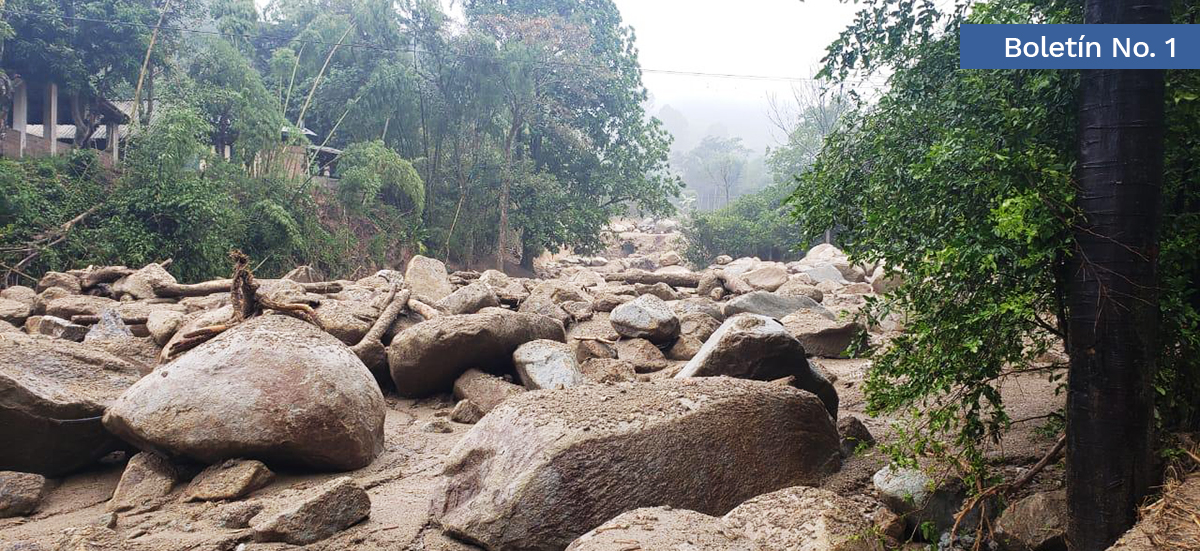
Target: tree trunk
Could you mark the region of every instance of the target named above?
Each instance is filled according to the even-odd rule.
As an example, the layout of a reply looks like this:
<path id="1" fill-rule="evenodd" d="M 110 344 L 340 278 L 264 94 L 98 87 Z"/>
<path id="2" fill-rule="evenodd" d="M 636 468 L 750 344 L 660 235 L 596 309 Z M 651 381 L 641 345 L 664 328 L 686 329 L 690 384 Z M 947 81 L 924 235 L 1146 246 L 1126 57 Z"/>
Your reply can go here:
<path id="1" fill-rule="evenodd" d="M 499 228 L 497 244 L 497 269 L 504 272 L 504 263 L 508 245 L 507 239 L 510 225 L 508 216 L 510 196 L 511 180 L 515 170 L 513 166 L 515 139 L 522 123 L 522 118 L 514 108 L 513 119 L 505 143 L 505 170 L 501 177 L 501 187 L 499 199 Z"/>
<path id="2" fill-rule="evenodd" d="M 1153 70 L 1084 70 L 1080 86 L 1078 192 L 1076 202 L 1082 219 L 1074 230 L 1075 246 L 1069 293 L 1069 348 L 1071 360 L 1068 401 L 1068 538 L 1072 551 L 1103 551 L 1136 521 L 1136 508 L 1152 482 L 1153 381 L 1158 307 L 1156 291 L 1157 231 L 1163 170 L 1164 72 Z M 1169 0 L 1086 0 L 1085 22 L 1091 24 L 1167 23 Z"/>

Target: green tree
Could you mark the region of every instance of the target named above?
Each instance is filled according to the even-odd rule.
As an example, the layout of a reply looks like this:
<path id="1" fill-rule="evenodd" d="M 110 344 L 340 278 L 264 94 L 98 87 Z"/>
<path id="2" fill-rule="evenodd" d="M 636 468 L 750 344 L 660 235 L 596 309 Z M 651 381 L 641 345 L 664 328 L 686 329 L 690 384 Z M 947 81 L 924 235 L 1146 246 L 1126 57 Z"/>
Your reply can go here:
<path id="1" fill-rule="evenodd" d="M 880 68 L 892 71 L 888 91 L 873 104 L 858 105 L 827 140 L 812 169 L 803 175 L 791 200 L 805 237 L 813 238 L 829 227 L 841 227 L 840 244 L 856 259 L 881 260 L 904 273 L 904 284 L 886 298 L 870 301 L 866 316 L 874 320 L 890 313 L 906 314 L 906 332 L 876 356 L 865 386 L 870 410 L 908 413 L 898 445 L 889 447 L 899 459 L 930 454 L 967 467 L 965 474 L 981 487 L 991 481 L 983 451 L 1011 424 L 998 388 L 1014 374 L 1044 373 L 1052 382 L 1062 381 L 1067 365 L 1042 365 L 1033 360 L 1074 333 L 1070 319 L 1086 314 L 1072 298 L 1072 261 L 1083 246 L 1075 232 L 1086 231 L 1090 208 L 1080 208 L 1083 157 L 1079 153 L 1080 74 L 1074 71 L 958 70 L 958 27 L 960 23 L 1075 23 L 1083 20 L 1082 4 L 1068 1 L 959 3 L 944 13 L 925 1 L 901 11 L 893 0 L 875 0 L 831 47 L 825 74 L 851 82 Z M 1196 252 L 1179 244 L 1198 239 L 1194 198 L 1188 189 L 1194 187 L 1196 77 L 1170 72 L 1165 103 L 1148 102 L 1146 109 L 1166 108 L 1167 145 L 1161 266 L 1150 286 L 1162 291 L 1161 319 L 1170 323 L 1150 352 L 1158 359 L 1157 405 L 1160 423 L 1170 427 L 1195 420 L 1197 356 L 1178 353 L 1197 349 Z M 1177 8 L 1176 21 L 1195 16 L 1194 2 Z M 1112 496 L 1128 506 L 1122 491 Z M 1187 382 L 1177 388 L 1162 381 Z"/>

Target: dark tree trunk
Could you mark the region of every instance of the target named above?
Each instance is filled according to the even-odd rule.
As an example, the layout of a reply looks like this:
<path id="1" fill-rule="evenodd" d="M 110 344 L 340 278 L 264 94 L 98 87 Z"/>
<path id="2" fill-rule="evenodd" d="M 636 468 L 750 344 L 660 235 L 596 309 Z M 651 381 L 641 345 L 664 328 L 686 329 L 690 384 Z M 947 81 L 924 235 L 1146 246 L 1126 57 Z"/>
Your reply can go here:
<path id="1" fill-rule="evenodd" d="M 1158 310 L 1156 286 L 1157 232 L 1163 170 L 1164 72 L 1151 70 L 1083 70 L 1080 91 L 1078 194 L 1076 200 L 1082 219 L 1074 231 L 1076 248 L 1070 274 L 1069 348 L 1071 359 L 1068 402 L 1068 537 L 1072 551 L 1103 551 L 1136 521 L 1136 507 L 1152 483 L 1153 381 Z M 1167 23 L 1169 0 L 1086 0 L 1085 23 Z"/>

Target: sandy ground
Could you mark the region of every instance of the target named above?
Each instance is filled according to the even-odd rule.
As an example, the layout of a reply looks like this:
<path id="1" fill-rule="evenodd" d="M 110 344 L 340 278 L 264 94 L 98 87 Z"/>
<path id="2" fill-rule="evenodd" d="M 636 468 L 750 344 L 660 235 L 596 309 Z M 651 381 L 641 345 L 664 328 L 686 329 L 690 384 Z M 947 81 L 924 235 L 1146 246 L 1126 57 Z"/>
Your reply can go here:
<path id="1" fill-rule="evenodd" d="M 389 397 L 385 429 L 387 450 L 369 467 L 349 473 L 315 475 L 279 472 L 275 482 L 238 503 L 185 503 L 180 500 L 184 486 L 179 484 L 165 503 L 148 509 L 119 513 L 114 528 L 132 551 L 233 550 L 245 542 L 245 550 L 297 549 L 287 544 L 263 544 L 248 542 L 248 531 L 219 528 L 214 519 L 221 510 L 248 501 L 277 502 L 337 476 L 350 476 L 367 489 L 372 501 L 371 518 L 329 539 L 304 548 L 316 550 L 404 550 L 458 551 L 476 549 L 450 540 L 430 525 L 428 502 L 437 488 L 445 455 L 471 426 L 451 422 L 451 433 L 425 432 L 421 427 L 431 420 L 449 414 L 452 404 L 447 397 L 416 401 Z M 38 511 L 28 518 L 0 519 L 0 551 L 52 549 L 66 530 L 109 521 L 106 504 L 124 468 L 118 464 L 58 480 Z M 866 417 L 862 388 L 867 360 L 819 360 L 837 379 L 835 384 L 841 397 L 842 415 L 859 416 L 877 437 L 886 438 L 892 420 Z M 1051 448 L 1052 441 L 1035 433 L 1037 422 L 1019 424 L 997 447 L 994 459 L 1012 477 Z M 1014 381 L 1003 389 L 1014 418 L 1032 417 L 1052 412 L 1063 403 L 1044 379 L 1032 377 Z M 880 452 L 870 451 L 848 460 L 843 470 L 822 484 L 844 495 L 871 492 L 871 476 L 887 462 Z M 1054 488 L 1061 475 L 1051 468 L 1032 486 L 1037 489 Z M 21 547 L 20 543 L 34 543 L 41 547 Z"/>

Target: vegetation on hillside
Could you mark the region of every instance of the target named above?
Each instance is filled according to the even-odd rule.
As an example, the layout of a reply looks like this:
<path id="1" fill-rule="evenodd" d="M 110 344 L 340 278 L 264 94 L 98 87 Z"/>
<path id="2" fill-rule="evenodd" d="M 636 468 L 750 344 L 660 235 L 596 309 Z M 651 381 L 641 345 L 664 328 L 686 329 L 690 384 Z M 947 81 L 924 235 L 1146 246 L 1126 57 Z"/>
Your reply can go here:
<path id="1" fill-rule="evenodd" d="M 492 267 L 501 261 L 528 264 L 544 250 L 570 246 L 584 253 L 599 248 L 605 222 L 632 207 L 649 215 L 670 213 L 682 184 L 666 170 L 670 136 L 641 107 L 646 97 L 632 36 L 612 2 L 473 0 L 464 4 L 465 21 L 459 26 L 437 2 L 277 0 L 260 14 L 251 0 L 196 0 L 164 4 L 150 0 L 12 0 L 3 16 L 14 32 L 0 64 L 8 74 L 59 83 L 80 120 L 89 120 L 102 99 L 140 99 L 134 137 L 117 173 L 68 173 L 62 160 L 5 163 L 2 181 L 26 184 L 27 172 L 53 170 L 52 178 L 79 181 L 59 188 L 63 195 L 103 188 L 100 206 L 81 194 L 62 202 L 97 207 L 73 227 L 69 241 L 102 229 L 117 237 L 94 251 L 74 251 L 60 241 L 24 263 L 32 237 L 82 213 L 81 208 L 50 218 L 20 209 L 45 198 L 39 186 L 2 190 L 39 196 L 7 202 L 8 220 L 28 225 L 4 234 L 0 261 L 22 273 L 71 267 L 105 258 L 136 263 L 172 255 L 174 272 L 186 278 L 208 275 L 214 250 L 236 242 L 272 268 L 308 262 L 347 276 L 352 268 L 391 265 L 418 251 L 465 265 Z M 311 165 L 298 176 L 287 165 L 297 161 L 285 145 L 343 150 L 332 186 L 306 175 L 326 168 L 314 153 L 298 163 Z M 185 163 L 164 167 L 155 157 L 161 133 L 196 146 Z M 176 224 L 164 227 L 159 207 L 137 201 L 175 205 Z M 164 24 L 147 59 L 147 46 L 160 17 Z M 89 144 L 95 129 L 86 125 L 77 143 Z M 177 177 L 170 181 L 143 175 L 168 171 Z"/>

